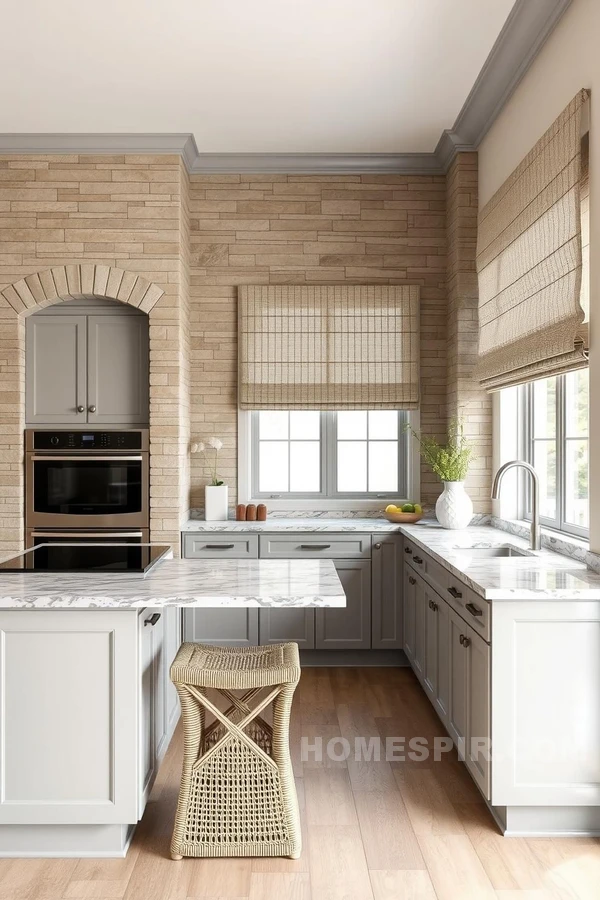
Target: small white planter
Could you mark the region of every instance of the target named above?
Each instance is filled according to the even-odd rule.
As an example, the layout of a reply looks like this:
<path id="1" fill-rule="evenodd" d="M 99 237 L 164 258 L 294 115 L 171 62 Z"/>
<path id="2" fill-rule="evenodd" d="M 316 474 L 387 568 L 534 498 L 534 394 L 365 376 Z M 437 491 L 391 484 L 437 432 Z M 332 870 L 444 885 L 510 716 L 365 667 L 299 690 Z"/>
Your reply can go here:
<path id="1" fill-rule="evenodd" d="M 223 485 L 217 486 L 207 485 L 205 488 L 205 521 L 223 521 L 228 519 L 228 485 Z"/>
<path id="2" fill-rule="evenodd" d="M 473 515 L 473 503 L 465 491 L 464 482 L 443 482 L 444 488 L 436 503 L 436 516 L 440 524 L 447 529 L 465 529 L 469 524 Z"/>

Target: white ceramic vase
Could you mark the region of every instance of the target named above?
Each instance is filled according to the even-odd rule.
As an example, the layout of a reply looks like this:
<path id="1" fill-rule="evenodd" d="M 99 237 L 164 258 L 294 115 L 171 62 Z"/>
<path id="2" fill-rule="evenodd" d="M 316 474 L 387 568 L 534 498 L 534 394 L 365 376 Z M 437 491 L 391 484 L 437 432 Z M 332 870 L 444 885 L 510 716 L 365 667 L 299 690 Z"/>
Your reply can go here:
<path id="1" fill-rule="evenodd" d="M 216 486 L 208 485 L 205 488 L 205 521 L 225 521 L 228 517 L 228 485 L 222 485 Z"/>
<path id="2" fill-rule="evenodd" d="M 465 490 L 464 482 L 443 482 L 443 491 L 436 501 L 436 516 L 440 524 L 447 529 L 465 529 L 469 524 L 473 515 L 473 504 Z"/>

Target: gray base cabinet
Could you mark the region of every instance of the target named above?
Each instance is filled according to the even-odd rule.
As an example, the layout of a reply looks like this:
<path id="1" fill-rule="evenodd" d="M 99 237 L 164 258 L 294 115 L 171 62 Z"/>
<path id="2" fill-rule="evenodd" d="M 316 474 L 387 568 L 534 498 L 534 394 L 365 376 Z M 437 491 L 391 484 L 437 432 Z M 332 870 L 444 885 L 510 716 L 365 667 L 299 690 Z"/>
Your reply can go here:
<path id="1" fill-rule="evenodd" d="M 388 539 L 374 542 L 372 552 L 372 649 L 399 649 L 403 648 L 402 595 L 402 542 L 399 537 L 393 536 Z"/>
<path id="2" fill-rule="evenodd" d="M 182 535 L 183 557 L 199 559 L 246 558 L 332 559 L 348 599 L 344 609 L 317 610 L 311 609 L 274 609 L 252 610 L 238 609 L 184 610 L 185 640 L 235 646 L 265 645 L 293 641 L 303 650 L 336 650 L 401 649 L 403 645 L 401 538 L 392 534 L 372 546 L 371 534 L 316 532 L 272 534 L 189 532 Z"/>
<path id="3" fill-rule="evenodd" d="M 337 572 L 346 595 L 346 607 L 341 609 L 316 610 L 316 649 L 369 649 L 371 645 L 371 565 L 369 561 L 355 560 L 335 561 Z"/>

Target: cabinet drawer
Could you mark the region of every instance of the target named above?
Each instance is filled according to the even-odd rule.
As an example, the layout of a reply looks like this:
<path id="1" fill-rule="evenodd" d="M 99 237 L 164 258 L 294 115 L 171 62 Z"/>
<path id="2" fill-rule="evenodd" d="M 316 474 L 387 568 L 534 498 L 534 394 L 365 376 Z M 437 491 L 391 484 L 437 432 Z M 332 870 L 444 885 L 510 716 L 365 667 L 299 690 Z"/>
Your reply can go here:
<path id="1" fill-rule="evenodd" d="M 236 535 L 201 533 L 185 533 L 183 537 L 183 558 L 258 558 L 258 535 L 254 534 Z"/>
<path id="2" fill-rule="evenodd" d="M 260 534 L 260 558 L 287 558 L 291 559 L 308 558 L 353 559 L 360 558 L 369 559 L 371 555 L 371 535 L 367 534 L 303 533 L 298 534 Z"/>
<path id="3" fill-rule="evenodd" d="M 491 626 L 490 603 L 477 594 L 449 573 L 448 574 L 448 587 L 443 595 L 449 604 L 485 641 L 490 642 L 491 638 Z"/>
<path id="4" fill-rule="evenodd" d="M 446 569 L 428 556 L 425 552 L 420 550 L 417 546 L 405 541 L 404 549 L 405 551 L 405 560 L 437 591 L 444 596 L 448 586 L 449 574 Z"/>

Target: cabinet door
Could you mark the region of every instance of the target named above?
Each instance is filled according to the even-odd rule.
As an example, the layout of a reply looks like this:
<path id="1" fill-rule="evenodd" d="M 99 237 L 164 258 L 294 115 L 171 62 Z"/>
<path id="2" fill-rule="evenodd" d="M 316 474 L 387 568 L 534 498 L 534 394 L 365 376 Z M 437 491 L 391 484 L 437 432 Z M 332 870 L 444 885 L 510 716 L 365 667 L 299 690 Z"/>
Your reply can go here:
<path id="1" fill-rule="evenodd" d="M 175 687 L 170 678 L 170 667 L 178 651 L 182 641 L 182 612 L 181 608 L 166 607 L 163 611 L 165 618 L 165 648 L 163 656 L 164 660 L 165 701 L 166 709 L 167 734 L 168 738 L 172 733 L 179 716 L 179 698 Z"/>
<path id="2" fill-rule="evenodd" d="M 424 584 L 424 615 L 425 627 L 423 669 L 423 687 L 430 700 L 435 703 L 438 690 L 438 611 L 441 601 L 430 587 Z"/>
<path id="3" fill-rule="evenodd" d="M 468 673 L 467 682 L 467 745 L 465 762 L 473 778 L 486 798 L 490 800 L 490 739 L 491 735 L 490 716 L 491 666 L 490 646 L 468 625 L 467 644 Z"/>
<path id="4" fill-rule="evenodd" d="M 372 557 L 372 649 L 401 649 L 403 645 L 402 628 L 402 567 L 401 538 L 394 536 L 382 541 L 377 541 L 373 544 Z"/>
<path id="5" fill-rule="evenodd" d="M 87 396 L 88 422 L 92 424 L 131 425 L 146 424 L 149 419 L 148 396 L 148 321 L 146 315 L 121 315 L 88 316 L 88 373 Z"/>
<path id="6" fill-rule="evenodd" d="M 450 677 L 448 718 L 447 727 L 461 757 L 464 756 L 468 724 L 467 719 L 467 694 L 468 654 L 461 640 L 467 636 L 468 625 L 448 606 L 449 626 L 449 667 Z"/>
<path id="7" fill-rule="evenodd" d="M 346 607 L 339 609 L 316 610 L 316 649 L 369 649 L 371 645 L 371 562 L 359 560 L 335 560 L 336 569 L 346 595 Z"/>
<path id="8" fill-rule="evenodd" d="M 424 678 L 425 648 L 426 610 L 427 606 L 426 589 L 425 584 L 421 578 L 417 577 L 415 595 L 415 634 L 414 649 L 413 668 L 419 680 L 423 683 Z"/>
<path id="9" fill-rule="evenodd" d="M 137 776 L 138 631 L 136 611 L 119 610 L 12 610 L 0 613 L 0 695 L 2 699 L 0 738 L 0 824 L 25 826 L 130 823 L 137 821 L 138 803 Z"/>
<path id="10" fill-rule="evenodd" d="M 413 665 L 415 646 L 415 619 L 416 589 L 417 579 L 415 574 L 411 571 L 410 566 L 404 566 L 403 589 L 403 648 L 412 666 Z"/>
<path id="11" fill-rule="evenodd" d="M 218 645 L 235 646 L 258 646 L 258 609 L 236 608 L 230 609 L 214 608 L 212 609 L 185 609 L 184 614 L 184 634 L 185 640 Z"/>
<path id="12" fill-rule="evenodd" d="M 86 368 L 86 316 L 59 316 L 35 314 L 26 320 L 26 420 L 28 424 L 86 424 L 87 407 Z"/>
<path id="13" fill-rule="evenodd" d="M 315 649 L 315 609 L 293 609 L 263 609 L 259 611 L 259 643 L 262 645 L 274 643 L 296 642 L 301 649 Z"/>
<path id="14" fill-rule="evenodd" d="M 436 617 L 437 627 L 437 688 L 434 700 L 434 706 L 439 717 L 447 728 L 448 722 L 450 687 L 450 670 L 449 666 L 450 658 L 450 634 L 449 605 L 440 598 L 434 598 L 437 603 Z"/>

